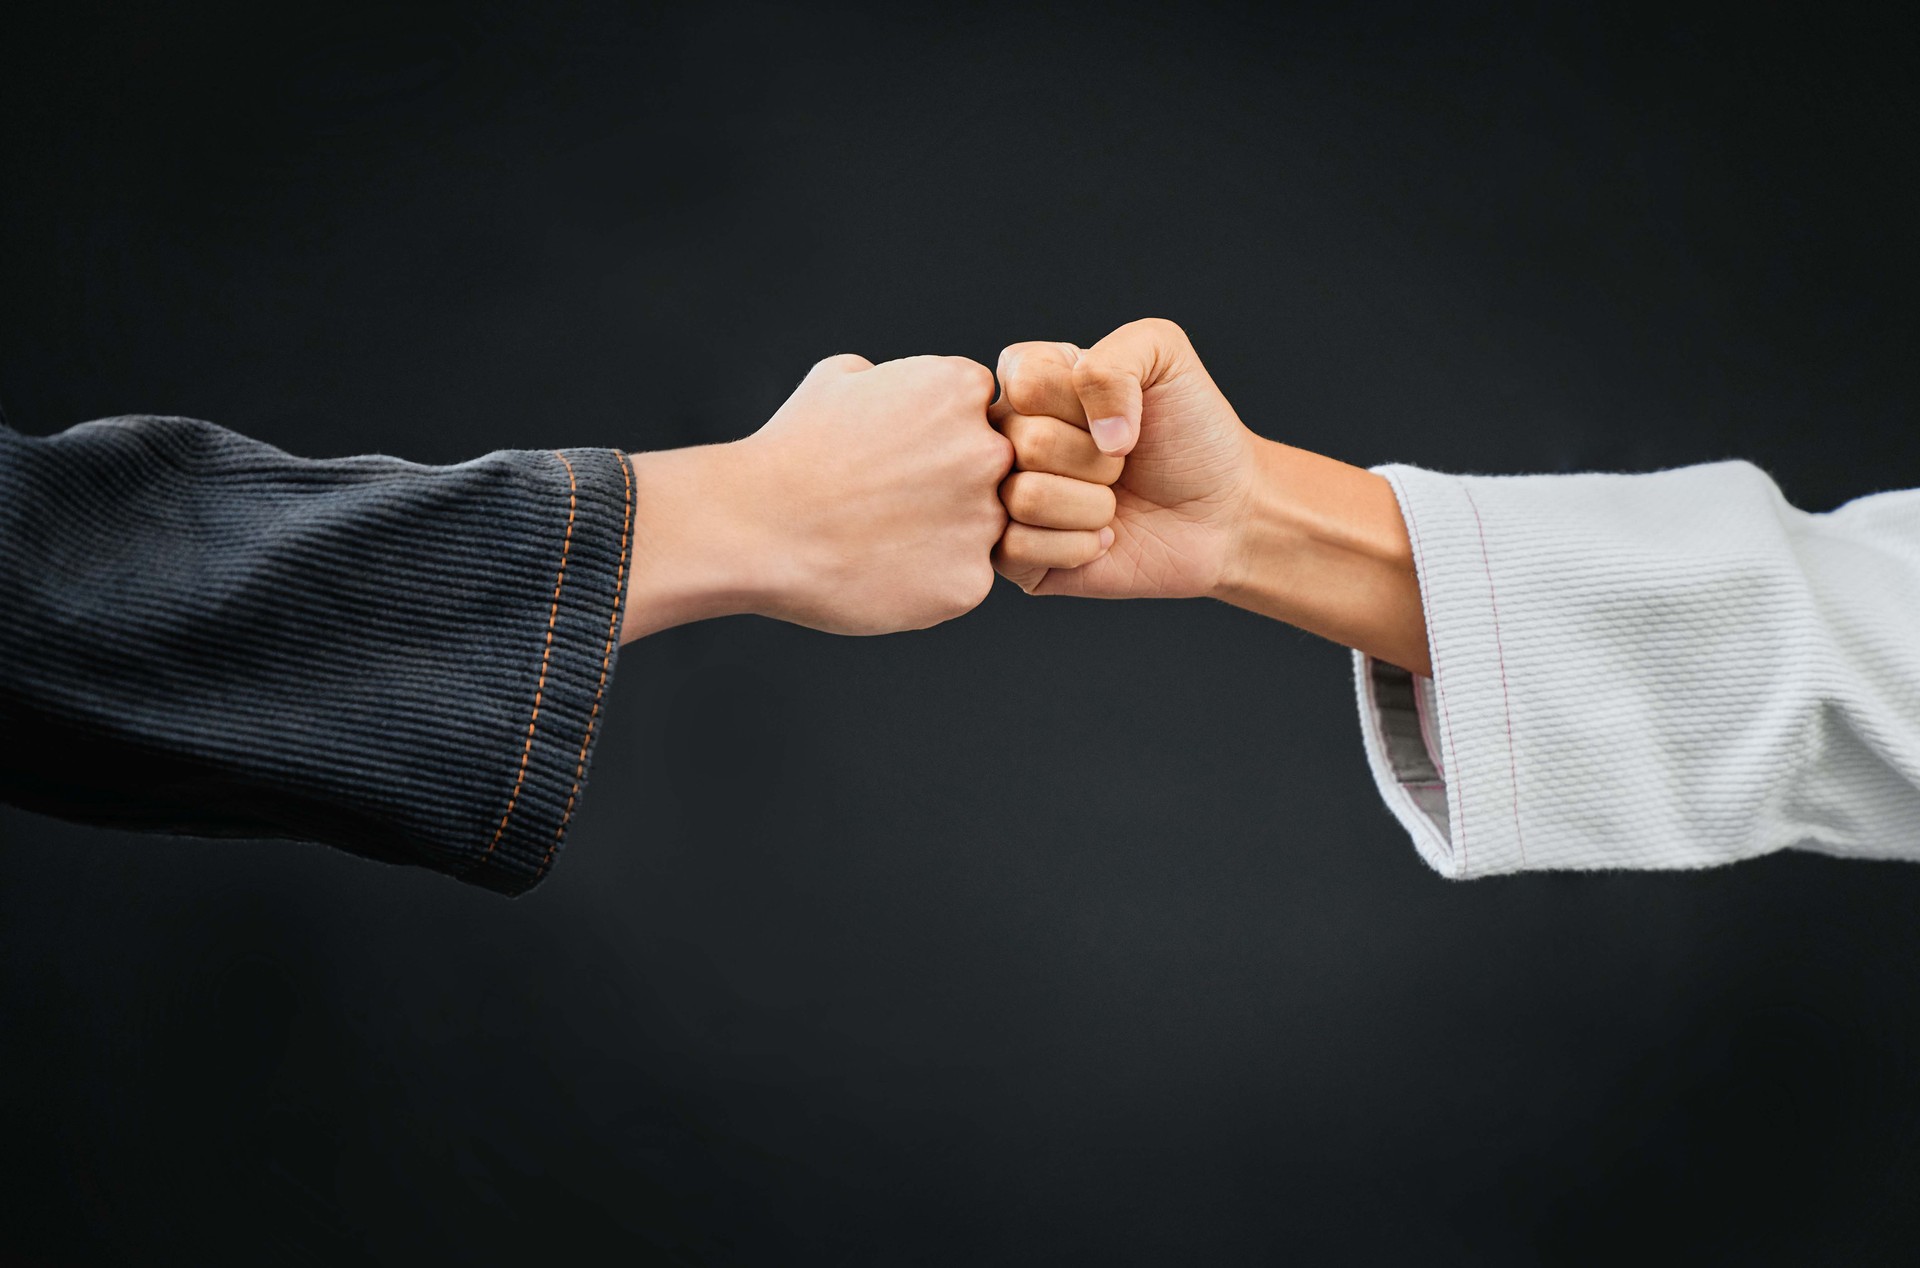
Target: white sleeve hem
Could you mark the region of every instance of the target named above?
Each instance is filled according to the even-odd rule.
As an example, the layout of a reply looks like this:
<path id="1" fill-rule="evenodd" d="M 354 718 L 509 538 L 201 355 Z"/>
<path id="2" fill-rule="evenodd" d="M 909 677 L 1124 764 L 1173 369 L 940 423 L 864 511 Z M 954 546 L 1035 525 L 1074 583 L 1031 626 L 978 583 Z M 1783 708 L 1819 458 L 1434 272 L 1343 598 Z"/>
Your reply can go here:
<path id="1" fill-rule="evenodd" d="M 1455 879 L 1463 877 L 1447 828 L 1447 787 L 1427 752 L 1428 770 L 1419 770 L 1409 740 L 1418 740 L 1424 752 L 1417 718 L 1412 719 L 1409 737 L 1409 710 L 1381 703 L 1378 670 L 1385 668 L 1412 679 L 1408 672 L 1385 666 L 1360 652 L 1353 653 L 1356 692 L 1361 716 L 1363 741 L 1369 766 L 1383 801 L 1412 839 L 1421 858 L 1440 875 Z"/>
<path id="2" fill-rule="evenodd" d="M 1876 857 L 1920 857 L 1920 647 L 1911 634 L 1920 614 L 1920 491 L 1876 495 L 1822 516 L 1791 508 L 1764 471 L 1732 461 L 1641 475 L 1454 476 L 1398 465 L 1374 468 L 1393 487 L 1411 542 L 1433 668 L 1431 726 L 1421 728 L 1420 680 L 1406 670 L 1356 655 L 1356 689 L 1369 764 L 1384 799 L 1430 867 L 1453 878 L 1542 869 L 1701 868 L 1790 847 Z"/>

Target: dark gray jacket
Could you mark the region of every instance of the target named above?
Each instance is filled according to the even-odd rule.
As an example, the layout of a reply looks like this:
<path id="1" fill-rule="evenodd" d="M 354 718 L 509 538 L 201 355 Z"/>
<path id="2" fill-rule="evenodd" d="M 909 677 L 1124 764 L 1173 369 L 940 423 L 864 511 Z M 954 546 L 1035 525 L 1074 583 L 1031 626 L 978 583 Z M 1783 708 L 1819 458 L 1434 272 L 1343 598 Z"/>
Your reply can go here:
<path id="1" fill-rule="evenodd" d="M 526 891 L 551 869 L 576 810 L 617 652 L 633 518 L 631 468 L 618 450 L 503 451 L 450 467 L 429 467 L 385 456 L 305 460 L 196 419 L 139 416 L 92 421 L 47 438 L 27 437 L 0 424 L 0 800 L 89 823 L 207 835 L 319 840 L 371 858 L 424 865 L 510 895 Z"/>

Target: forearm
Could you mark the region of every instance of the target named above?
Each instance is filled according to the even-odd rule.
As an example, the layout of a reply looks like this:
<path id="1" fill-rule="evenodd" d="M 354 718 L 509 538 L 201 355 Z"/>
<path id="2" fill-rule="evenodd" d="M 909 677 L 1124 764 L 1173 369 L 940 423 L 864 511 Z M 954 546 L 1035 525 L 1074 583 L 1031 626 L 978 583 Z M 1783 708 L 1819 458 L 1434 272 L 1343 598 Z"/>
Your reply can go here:
<path id="1" fill-rule="evenodd" d="M 1227 573 L 1214 597 L 1288 623 L 1426 676 L 1431 674 L 1426 626 L 1411 544 L 1393 490 L 1385 478 L 1349 464 L 1275 442 L 1256 442 L 1252 493 L 1240 522 Z"/>
<path id="2" fill-rule="evenodd" d="M 632 575 L 621 637 L 624 643 L 694 621 L 753 611 L 763 604 L 763 572 L 769 557 L 754 517 L 734 510 L 745 482 L 742 470 L 746 449 L 737 442 L 629 455 L 636 496 L 632 548 Z"/>

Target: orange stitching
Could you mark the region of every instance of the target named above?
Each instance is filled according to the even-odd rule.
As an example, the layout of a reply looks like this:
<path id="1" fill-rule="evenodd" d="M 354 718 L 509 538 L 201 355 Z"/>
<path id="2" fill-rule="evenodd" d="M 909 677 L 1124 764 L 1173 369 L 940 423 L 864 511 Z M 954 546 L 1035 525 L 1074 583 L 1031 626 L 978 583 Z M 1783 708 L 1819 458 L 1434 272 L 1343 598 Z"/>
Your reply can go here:
<path id="1" fill-rule="evenodd" d="M 583 777 L 586 758 L 596 724 L 610 668 L 611 655 L 616 645 L 617 625 L 620 614 L 620 600 L 631 537 L 633 498 L 630 462 L 623 453 L 618 455 L 623 474 L 625 489 L 625 517 L 623 522 L 622 547 L 609 622 L 609 631 L 596 696 L 587 725 L 576 768 L 575 780 L 561 821 L 535 876 L 536 883 L 543 877 L 564 835 L 572 814 Z"/>
<path id="2" fill-rule="evenodd" d="M 515 806 L 524 781 L 543 697 L 558 609 L 559 597 L 564 581 L 577 505 L 577 487 L 573 468 L 563 453 L 555 452 L 567 471 L 569 482 L 569 513 L 561 560 L 554 590 L 540 672 L 518 776 L 503 817 L 482 857 L 469 870 L 476 869 L 487 862 L 502 836 Z"/>

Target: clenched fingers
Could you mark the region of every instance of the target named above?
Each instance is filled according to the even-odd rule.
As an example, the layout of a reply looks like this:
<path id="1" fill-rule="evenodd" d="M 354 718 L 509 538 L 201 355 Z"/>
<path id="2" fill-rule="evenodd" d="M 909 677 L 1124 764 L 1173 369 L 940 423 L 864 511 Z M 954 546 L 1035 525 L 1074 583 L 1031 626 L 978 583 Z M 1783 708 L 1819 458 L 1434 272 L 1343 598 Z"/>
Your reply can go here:
<path id="1" fill-rule="evenodd" d="M 1013 445 L 1016 469 L 1024 471 L 1044 472 L 1101 485 L 1110 485 L 1117 481 L 1124 469 L 1125 458 L 1103 454 L 1085 429 L 1056 417 L 1004 412 L 996 421 L 997 427 Z"/>
<path id="2" fill-rule="evenodd" d="M 1038 528 L 1093 531 L 1107 526 L 1113 518 L 1116 507 L 1115 495 L 1107 486 L 1042 472 L 1021 471 L 1011 474 L 1000 486 L 1000 498 L 1011 520 Z"/>
<path id="3" fill-rule="evenodd" d="M 1074 387 L 1073 373 L 1075 364 L 1081 356 L 1080 350 L 1072 344 L 1051 342 L 1028 342 L 1006 346 L 999 358 L 998 375 L 1002 388 L 999 406 L 1011 412 L 1033 415 L 1050 415 L 1085 428 L 1086 416 Z"/>
<path id="4" fill-rule="evenodd" d="M 1113 530 L 1108 526 L 1095 531 L 1079 530 L 1066 531 L 1036 527 L 1019 522 L 1009 524 L 993 555 L 994 568 L 1025 588 L 1038 583 L 1046 570 L 1077 568 L 1097 560 L 1109 550 L 1114 540 Z"/>

